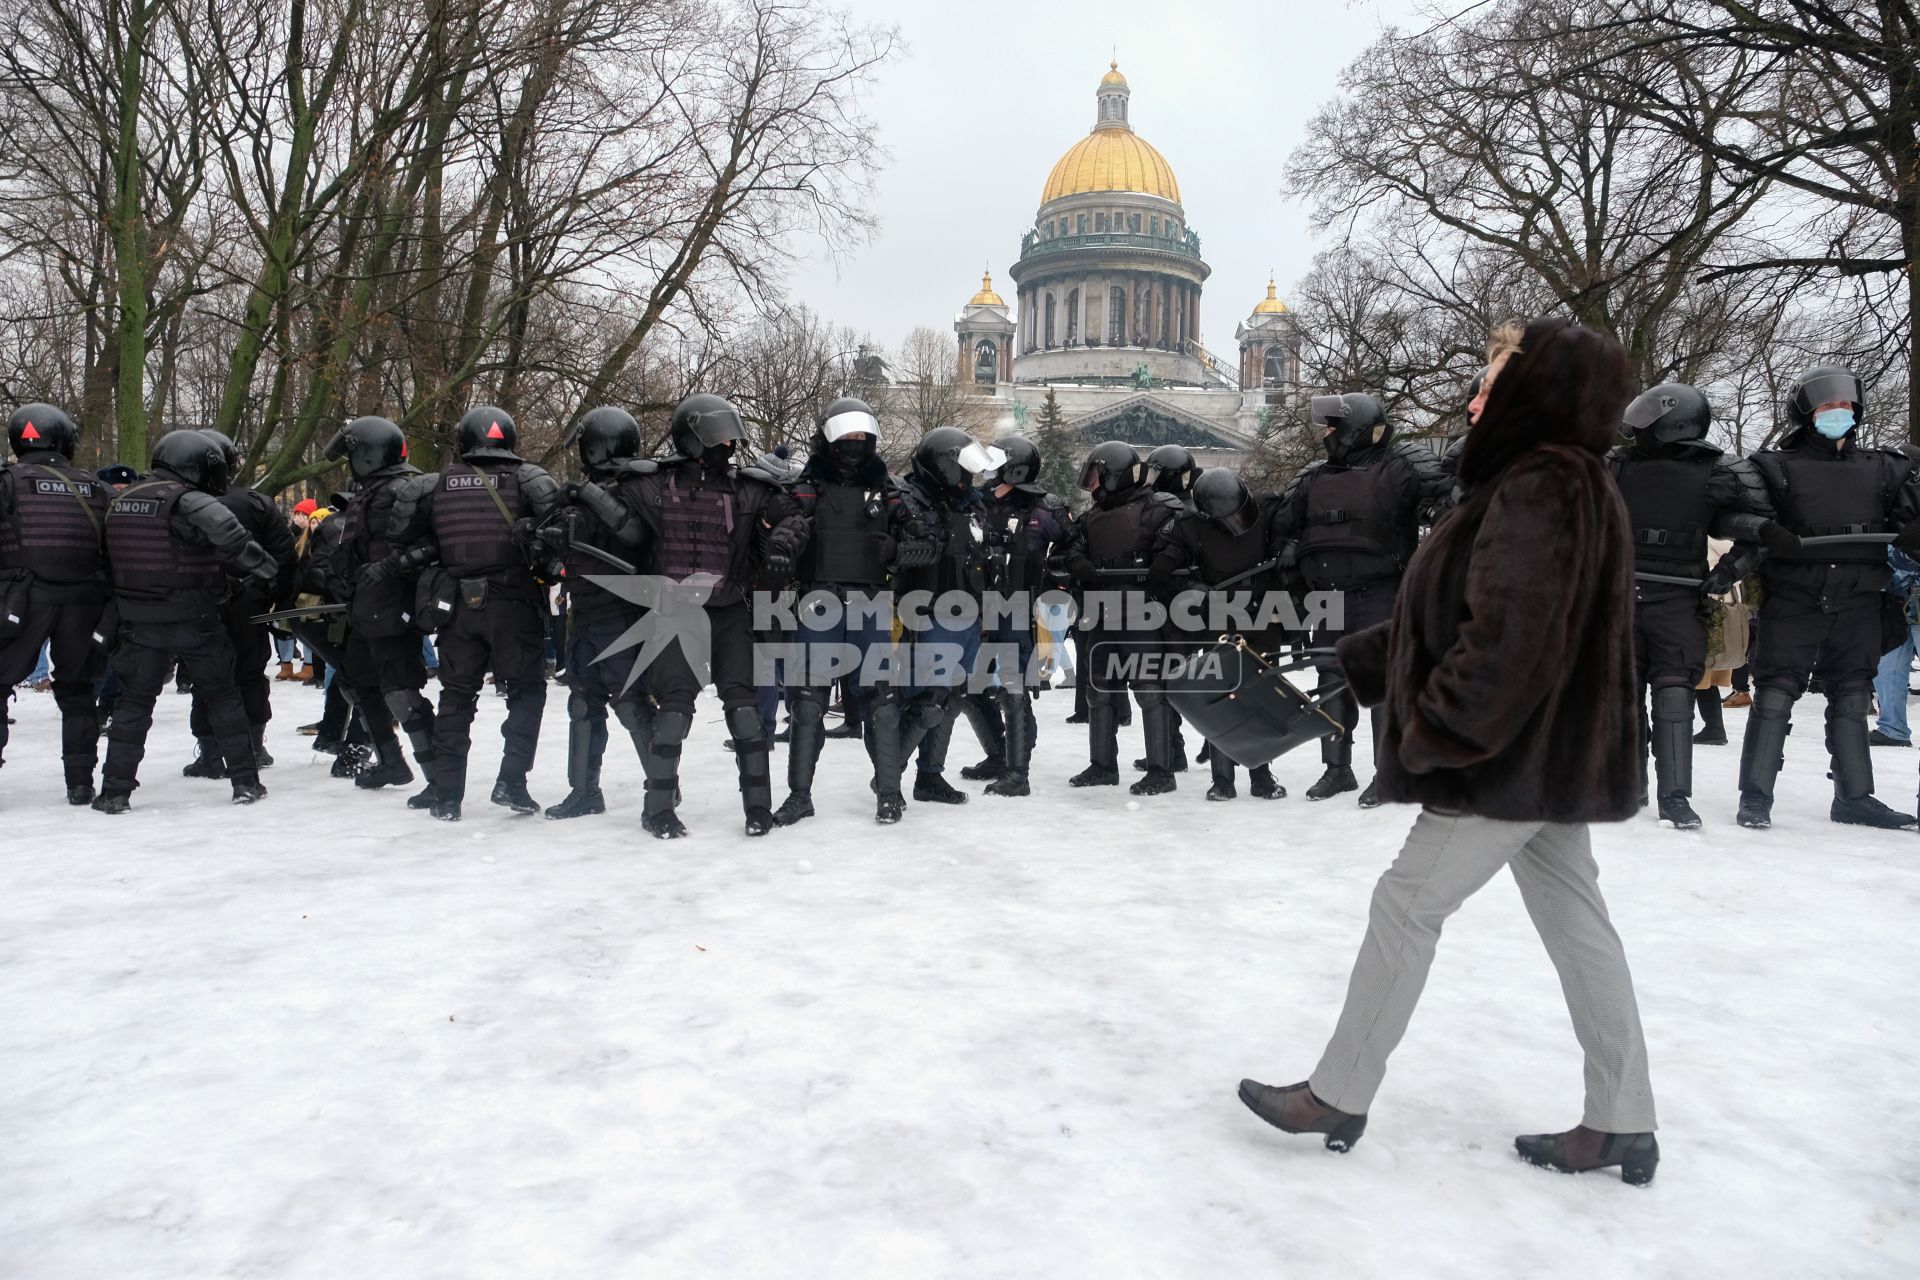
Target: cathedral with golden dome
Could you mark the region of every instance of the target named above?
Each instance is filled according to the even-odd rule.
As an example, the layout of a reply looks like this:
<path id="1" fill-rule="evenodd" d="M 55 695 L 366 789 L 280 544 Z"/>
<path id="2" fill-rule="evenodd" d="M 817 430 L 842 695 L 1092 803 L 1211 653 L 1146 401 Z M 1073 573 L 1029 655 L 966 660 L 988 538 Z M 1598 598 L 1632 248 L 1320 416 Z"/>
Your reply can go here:
<path id="1" fill-rule="evenodd" d="M 1228 462 L 1258 437 L 1268 405 L 1291 393 L 1298 380 L 1298 333 L 1273 284 L 1235 333 L 1239 358 L 1231 363 L 1207 350 L 1201 330 L 1201 294 L 1210 274 L 1171 164 L 1132 127 L 1129 84 L 1115 62 L 1097 86 L 1095 125 L 1063 154 L 1047 176 L 1033 225 L 1023 236 L 1013 268 L 1014 302 L 1010 307 L 988 275 L 956 320 L 962 379 L 1006 405 L 999 418 L 1002 431 L 1018 430 L 1051 391 L 1084 441 L 1120 438 L 1143 447 L 1175 442 L 1195 450 L 1204 462 Z"/>

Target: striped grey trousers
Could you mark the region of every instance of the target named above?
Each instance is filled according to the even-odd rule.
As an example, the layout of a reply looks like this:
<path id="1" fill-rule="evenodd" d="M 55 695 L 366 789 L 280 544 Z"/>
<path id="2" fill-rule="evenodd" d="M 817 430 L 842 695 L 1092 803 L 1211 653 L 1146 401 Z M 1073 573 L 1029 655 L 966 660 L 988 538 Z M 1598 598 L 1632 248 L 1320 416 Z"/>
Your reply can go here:
<path id="1" fill-rule="evenodd" d="M 1331 1040 L 1310 1079 L 1311 1090 L 1323 1101 L 1347 1113 L 1367 1113 L 1384 1076 L 1386 1060 L 1402 1038 L 1427 979 L 1444 921 L 1504 866 L 1510 866 L 1527 910 L 1558 973 L 1574 1029 L 1585 1056 L 1584 1124 L 1606 1132 L 1641 1132 L 1656 1129 L 1645 1042 L 1626 958 L 1602 897 L 1587 825 L 1504 821 L 1426 809 L 1418 817 L 1394 864 L 1380 877 L 1372 897 L 1368 929 L 1352 973 L 1347 998 Z"/>

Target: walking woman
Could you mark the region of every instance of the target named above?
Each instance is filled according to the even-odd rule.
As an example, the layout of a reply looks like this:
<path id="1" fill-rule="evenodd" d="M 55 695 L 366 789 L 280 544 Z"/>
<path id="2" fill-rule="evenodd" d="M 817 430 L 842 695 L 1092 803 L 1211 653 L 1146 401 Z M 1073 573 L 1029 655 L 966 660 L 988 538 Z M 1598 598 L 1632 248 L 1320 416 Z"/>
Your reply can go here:
<path id="1" fill-rule="evenodd" d="M 1520 1156 L 1568 1173 L 1618 1166 L 1629 1184 L 1650 1183 L 1659 1157 L 1646 1050 L 1627 961 L 1599 889 L 1587 824 L 1631 818 L 1645 801 L 1633 652 L 1634 564 L 1626 512 L 1601 458 L 1618 431 L 1631 386 L 1626 355 L 1614 338 L 1551 318 L 1496 333 L 1459 469 L 1464 497 L 1413 556 L 1391 622 L 1345 638 L 1337 652 L 1360 703 L 1385 706 L 1378 765 L 1379 797 L 1423 805 L 1402 850 L 1374 888 L 1368 926 L 1333 1037 L 1309 1080 L 1282 1088 L 1243 1080 L 1239 1096 L 1261 1118 L 1286 1132 L 1322 1134 L 1329 1149 L 1347 1151 L 1365 1130 L 1369 1107 L 1420 997 L 1446 917 L 1507 866 L 1558 974 L 1586 1063 L 1584 1122 L 1568 1132 L 1518 1137 Z"/>

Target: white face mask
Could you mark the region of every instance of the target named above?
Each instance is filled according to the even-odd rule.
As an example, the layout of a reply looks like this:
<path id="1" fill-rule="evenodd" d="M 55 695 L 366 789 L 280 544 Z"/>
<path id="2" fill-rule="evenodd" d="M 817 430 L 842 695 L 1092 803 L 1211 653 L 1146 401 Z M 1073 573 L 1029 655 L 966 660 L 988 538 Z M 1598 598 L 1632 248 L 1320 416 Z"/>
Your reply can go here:
<path id="1" fill-rule="evenodd" d="M 1855 426 L 1855 414 L 1851 408 L 1821 410 L 1813 415 L 1813 425 L 1820 435 L 1831 440 L 1838 440 L 1850 432 Z"/>

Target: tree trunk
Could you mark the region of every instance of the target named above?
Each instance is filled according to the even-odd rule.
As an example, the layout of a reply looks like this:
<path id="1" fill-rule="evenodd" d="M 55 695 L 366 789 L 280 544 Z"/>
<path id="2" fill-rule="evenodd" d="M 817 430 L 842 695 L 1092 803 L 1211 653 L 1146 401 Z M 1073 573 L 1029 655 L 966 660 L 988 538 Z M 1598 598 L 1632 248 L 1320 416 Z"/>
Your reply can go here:
<path id="1" fill-rule="evenodd" d="M 145 268 L 147 258 L 139 129 L 145 51 L 152 5 L 146 0 L 131 0 L 128 9 L 125 44 L 120 67 L 120 117 L 115 153 L 114 243 L 118 289 L 116 427 L 120 459 L 144 469 L 148 454 L 144 377 L 148 313 Z"/>

